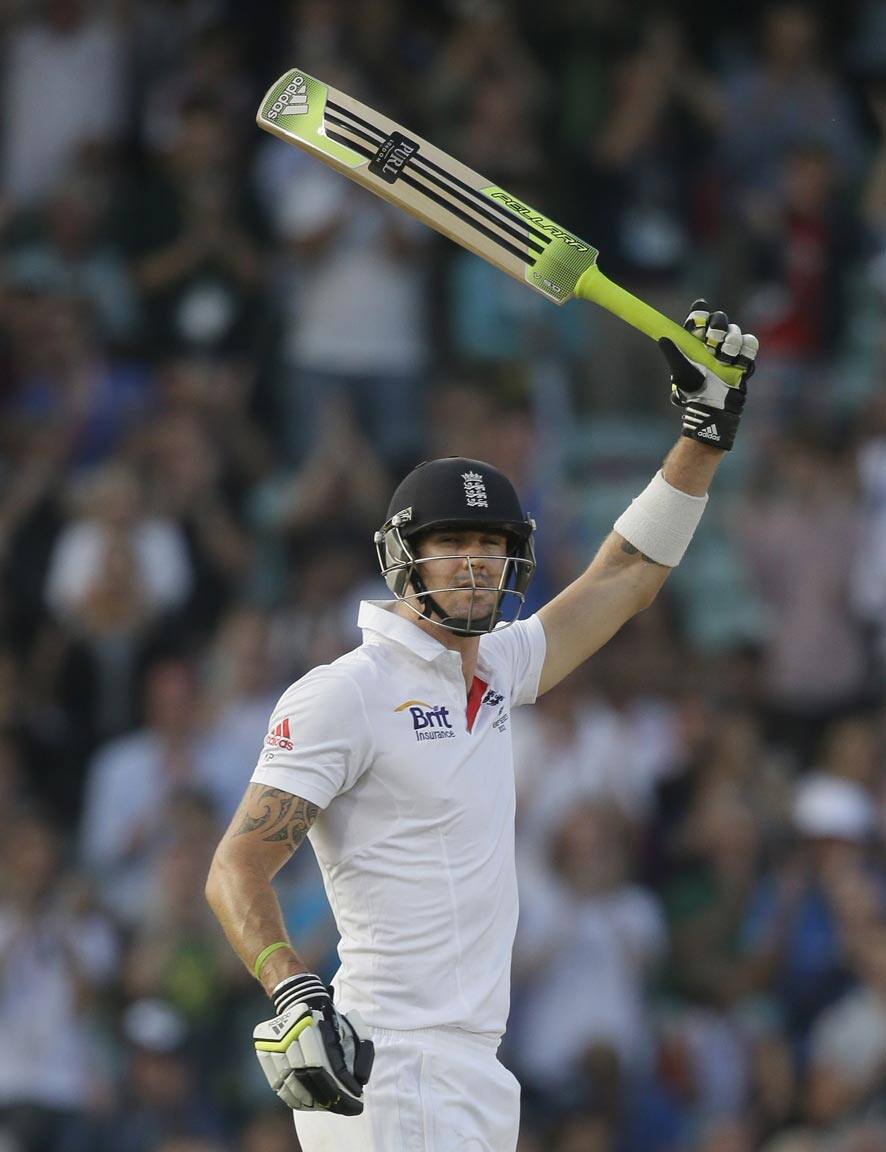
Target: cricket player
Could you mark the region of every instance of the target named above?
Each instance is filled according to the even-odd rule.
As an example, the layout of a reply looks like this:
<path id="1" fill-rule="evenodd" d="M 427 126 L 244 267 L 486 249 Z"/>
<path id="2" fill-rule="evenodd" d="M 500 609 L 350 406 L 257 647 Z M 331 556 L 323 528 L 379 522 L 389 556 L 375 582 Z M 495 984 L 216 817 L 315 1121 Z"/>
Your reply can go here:
<path id="1" fill-rule="evenodd" d="M 517 619 L 534 569 L 533 523 L 506 476 L 481 461 L 451 458 L 421 464 L 400 483 L 375 538 L 381 569 L 395 600 L 361 604 L 362 645 L 329 665 L 314 669 L 285 691 L 270 719 L 268 735 L 243 800 L 213 857 L 206 896 L 237 953 L 273 1002 L 273 1015 L 254 1029 L 256 1054 L 273 1089 L 293 1111 L 303 1152 L 514 1152 L 519 1126 L 519 1084 L 495 1056 L 508 1016 L 510 959 L 518 912 L 514 854 L 514 778 L 509 717 L 512 708 L 533 702 L 591 656 L 630 618 L 649 605 L 686 550 L 705 507 L 709 483 L 737 431 L 758 341 L 698 300 L 685 324 L 724 363 L 742 368 L 741 384 L 732 388 L 665 338 L 660 343 L 671 370 L 672 398 L 682 411 L 682 435 L 649 485 L 620 517 L 586 571 L 533 617 Z M 303 963 L 287 933 L 271 881 L 307 836 L 311 838 L 340 934 L 340 967 L 329 990 Z"/>

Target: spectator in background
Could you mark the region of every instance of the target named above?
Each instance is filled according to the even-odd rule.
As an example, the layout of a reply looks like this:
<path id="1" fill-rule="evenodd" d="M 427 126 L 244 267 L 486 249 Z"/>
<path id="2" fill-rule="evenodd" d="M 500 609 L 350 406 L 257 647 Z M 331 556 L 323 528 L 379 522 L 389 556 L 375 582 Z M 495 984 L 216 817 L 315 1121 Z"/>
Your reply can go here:
<path id="1" fill-rule="evenodd" d="M 45 573 L 54 540 L 63 522 L 61 486 L 68 439 L 61 430 L 30 419 L 20 421 L 9 418 L 8 409 L 4 406 L 0 423 L 0 579 L 3 598 L 16 607 L 6 624 L 13 631 L 28 635 L 44 612 L 42 594 Z M 4 606 L 2 613 L 5 618 L 8 612 Z"/>
<path id="2" fill-rule="evenodd" d="M 878 1097 L 882 1114 L 882 1092 L 886 1077 L 886 915 L 865 928 L 850 945 L 854 970 L 859 980 L 859 985 L 824 1011 L 815 1023 L 810 1038 L 810 1076 L 804 1109 L 811 1122 L 820 1126 L 832 1125 L 848 1117 L 861 1116 L 868 1107 L 877 1108 Z"/>
<path id="3" fill-rule="evenodd" d="M 876 829 L 875 808 L 862 788 L 851 781 L 816 773 L 798 784 L 793 807 L 794 842 L 791 853 L 764 872 L 750 904 L 744 927 L 745 948 L 783 1009 L 787 1032 L 800 1053 L 816 1016 L 849 988 L 850 977 L 846 967 L 846 947 L 862 926 L 884 915 L 884 876 L 881 865 L 870 858 L 869 846 Z"/>
<path id="4" fill-rule="evenodd" d="M 0 1135 L 12 1136 L 21 1152 L 45 1152 L 50 1149 L 89 1152 L 93 1146 L 89 1113 L 108 1090 L 98 1038 L 94 1030 L 94 1001 L 103 985 L 112 978 L 118 958 L 115 931 L 105 915 L 92 907 L 79 877 L 68 868 L 62 851 L 61 829 L 35 809 L 22 809 L 0 841 L 0 1036 Z"/>
<path id="5" fill-rule="evenodd" d="M 507 110 L 499 105 L 494 89 L 499 88 L 505 98 L 515 98 L 525 117 L 537 123 L 546 101 L 549 81 L 533 54 L 513 10 L 500 0 L 458 1 L 452 6 L 458 15 L 438 49 L 427 87 L 433 123 L 432 138 L 443 148 L 471 164 L 471 160 L 458 149 L 472 144 L 470 126 L 476 114 L 480 123 L 490 112 L 507 115 Z M 495 158 L 495 166 L 518 164 L 523 170 L 536 153 L 537 143 L 523 135 L 515 156 L 509 156 L 507 146 Z M 484 109 L 477 114 L 474 107 L 479 93 Z M 510 130 L 519 130 L 519 125 L 513 123 Z M 488 138 L 483 140 L 482 147 L 488 147 Z"/>
<path id="6" fill-rule="evenodd" d="M 271 635 L 269 649 L 272 671 L 279 682 L 289 682 L 288 677 L 303 675 L 305 670 L 319 663 L 328 663 L 337 658 L 354 637 L 354 609 L 368 590 L 371 598 L 386 598 L 385 588 L 380 579 L 371 579 L 366 560 L 366 546 L 346 534 L 321 533 L 310 539 L 308 548 L 293 547 L 292 553 L 293 565 L 283 592 L 271 614 Z"/>
<path id="7" fill-rule="evenodd" d="M 276 297 L 284 301 L 282 363 L 279 379 L 280 443 L 290 461 L 303 462 L 313 444 L 322 439 L 330 405 L 345 402 L 384 460 L 404 470 L 413 465 L 421 438 L 421 373 L 428 363 L 430 330 L 426 304 L 428 230 L 405 213 L 371 196 L 295 149 L 277 150 L 270 139 L 259 155 L 258 188 L 278 241 L 286 247 L 292 259 Z M 341 79 L 344 88 L 354 80 L 352 76 Z"/>
<path id="8" fill-rule="evenodd" d="M 4 132 L 2 155 L 2 180 L 5 192 L 16 205 L 30 204 L 50 191 L 71 162 L 89 147 L 108 148 L 122 137 L 129 105 L 125 64 L 127 54 L 124 29 L 89 0 L 42 0 L 36 12 L 28 12 L 9 33 L 3 82 Z"/>
<path id="9" fill-rule="evenodd" d="M 643 1001 L 644 986 L 666 947 L 664 919 L 653 894 L 632 883 L 626 824 L 617 810 L 600 802 L 569 803 L 549 839 L 549 874 L 546 892 L 538 888 L 524 904 L 515 945 L 515 974 L 523 1007 L 509 1025 L 511 1055 L 524 1080 L 553 1106 L 582 1099 L 582 1072 L 597 1049 L 611 1054 L 619 1079 L 628 1084 L 649 1074 L 653 1052 L 651 1035 Z M 536 1042 L 543 1021 L 558 1020 L 558 1026 L 541 1049 Z"/>
<path id="10" fill-rule="evenodd" d="M 329 570 L 329 586 L 313 585 L 313 595 L 320 595 L 333 615 L 340 607 L 329 594 L 334 590 L 344 592 L 367 572 L 367 553 L 358 561 L 355 546 L 361 539 L 370 542 L 389 482 L 384 466 L 349 406 L 340 399 L 327 402 L 319 430 L 306 458 L 294 472 L 277 471 L 252 492 L 250 515 L 252 529 L 259 536 L 261 563 L 254 574 L 260 579 L 259 594 L 273 598 L 282 615 L 292 614 L 310 625 L 304 607 L 298 603 L 303 568 L 323 568 L 322 552 L 331 544 L 341 544 L 341 551 L 352 553 L 339 574 Z M 284 647 L 282 640 L 275 647 L 282 654 Z"/>
<path id="11" fill-rule="evenodd" d="M 546 206 L 545 210 L 553 213 L 551 181 L 538 178 L 544 169 L 541 130 L 544 87 L 540 70 L 534 65 L 504 5 L 478 6 L 473 20 L 457 27 L 443 58 L 452 57 L 450 64 L 438 63 L 438 75 L 431 80 L 434 101 L 439 102 L 431 135 L 463 162 L 529 204 Z M 548 301 L 463 249 L 448 245 L 442 252 L 446 292 L 446 335 L 460 361 L 481 363 L 488 373 L 502 361 L 526 365 L 534 355 L 561 363 L 588 354 L 588 317 L 570 309 L 551 309 Z"/>
<path id="12" fill-rule="evenodd" d="M 113 347 L 131 349 L 138 334 L 140 319 L 140 308 L 128 267 L 119 248 L 110 243 L 105 232 L 112 186 L 106 177 L 82 164 L 68 172 L 51 191 L 37 220 L 36 234 L 27 241 L 15 246 L 5 261 L 3 276 L 6 283 L 53 296 L 68 296 L 82 299 L 89 304 L 99 335 Z"/>
<path id="13" fill-rule="evenodd" d="M 72 519 L 56 540 L 49 566 L 45 593 L 47 605 L 60 620 L 76 629 L 78 619 L 88 628 L 96 623 L 106 603 L 108 592 L 125 598 L 117 607 L 124 613 L 126 624 L 138 626 L 140 621 L 181 607 L 189 597 L 194 575 L 182 530 L 171 518 L 151 516 L 143 500 L 137 475 L 122 462 L 105 466 L 82 480 L 74 494 Z"/>
<path id="14" fill-rule="evenodd" d="M 850 606 L 851 563 L 860 543 L 860 523 L 844 458 L 824 443 L 822 433 L 781 440 L 779 453 L 767 467 L 766 490 L 760 489 L 744 506 L 740 527 L 741 538 L 756 590 L 770 614 L 769 633 L 764 645 L 762 676 L 769 722 L 767 736 L 775 742 L 787 746 L 805 766 L 814 755 L 818 738 L 829 721 L 863 703 L 867 688 L 865 643 Z"/>
<path id="15" fill-rule="evenodd" d="M 880 775 L 882 750 L 874 716 L 864 713 L 837 721 L 827 729 L 822 740 L 819 766 L 825 774 L 849 780 L 861 786 L 873 801 L 876 797 Z"/>
<path id="16" fill-rule="evenodd" d="M 81 857 L 92 871 L 105 903 L 125 925 L 138 922 L 153 889 L 155 870 L 169 836 L 169 822 L 179 798 L 195 790 L 207 793 L 220 820 L 227 818 L 232 782 L 228 773 L 242 777 L 242 764 L 229 764 L 216 736 L 205 725 L 204 705 L 193 669 L 183 660 L 168 657 L 155 663 L 147 672 L 144 689 L 144 728 L 101 746 L 89 763 L 80 836 Z"/>
<path id="17" fill-rule="evenodd" d="M 266 612 L 257 607 L 235 603 L 221 618 L 205 657 L 201 671 L 201 679 L 214 738 L 224 751 L 224 763 L 231 765 L 230 779 L 234 789 L 224 803 L 224 811 L 234 811 L 243 789 L 236 786 L 237 773 L 235 766 L 239 761 L 241 771 L 255 760 L 267 730 L 267 717 L 288 680 L 279 675 L 272 653 L 271 619 Z"/>
<path id="18" fill-rule="evenodd" d="M 203 680 L 208 704 L 215 718 L 216 727 L 223 727 L 229 738 L 236 739 L 235 733 L 242 732 L 241 740 L 249 741 L 251 745 L 245 763 L 249 763 L 256 749 L 264 739 L 269 711 L 280 694 L 283 684 L 276 675 L 269 657 L 271 636 L 268 616 L 261 609 L 244 604 L 234 604 L 220 621 L 203 669 Z"/>
<path id="19" fill-rule="evenodd" d="M 237 490 L 236 470 L 227 471 L 223 444 L 213 434 L 211 423 L 202 411 L 180 406 L 164 410 L 146 432 L 136 451 L 148 480 L 148 505 L 159 519 L 172 524 L 184 543 L 193 580 L 178 620 L 183 639 L 205 636 L 217 621 L 229 600 L 237 594 L 248 577 L 252 549 L 241 522 L 241 492 Z"/>
<path id="20" fill-rule="evenodd" d="M 671 984 L 676 992 L 694 1003 L 705 1005 L 716 1012 L 730 1012 L 742 999 L 756 993 L 764 984 L 764 977 L 742 938 L 755 888 L 761 860 L 760 832 L 749 807 L 729 787 L 698 791 L 674 846 L 676 873 L 664 892 L 672 937 Z"/>
<path id="21" fill-rule="evenodd" d="M 13 391 L 8 395 L 5 417 L 17 432 L 33 436 L 38 429 L 49 438 L 50 457 L 61 460 L 69 473 L 104 463 L 118 448 L 135 425 L 146 418 L 150 405 L 149 378 L 145 365 L 114 359 L 101 341 L 90 303 L 82 297 L 30 293 L 7 317 L 12 355 Z"/>
<path id="22" fill-rule="evenodd" d="M 324 406 L 319 424 L 315 429 L 309 452 L 295 471 L 279 471 L 257 495 L 254 511 L 258 526 L 292 540 L 305 539 L 325 526 L 333 516 L 351 524 L 356 531 L 372 532 L 377 526 L 377 509 L 389 483 L 387 471 L 378 456 L 375 445 L 353 410 L 341 397 L 332 397 Z"/>
<path id="23" fill-rule="evenodd" d="M 25 797 L 50 807 L 61 823 L 66 824 L 77 810 L 82 779 L 80 774 L 77 719 L 67 715 L 52 692 L 51 678 L 39 674 L 39 651 L 27 659 L 10 648 L 0 648 L 0 732 L 11 762 L 9 769 L 13 777 L 19 775 Z M 14 811 L 4 813 L 7 820 L 12 817 Z M 34 649 L 39 649 L 39 642 L 35 641 Z"/>
<path id="24" fill-rule="evenodd" d="M 142 107 L 150 106 L 155 88 L 187 70 L 196 46 L 226 15 L 226 0 L 136 0 L 127 7 L 128 27 L 132 53 L 133 81 L 137 106 Z"/>
<path id="25" fill-rule="evenodd" d="M 355 55 L 348 45 L 349 17 L 346 0 L 290 0 L 285 5 L 285 13 L 279 33 L 279 41 L 275 46 L 281 53 L 282 67 L 291 66 L 291 60 L 301 53 L 307 53 L 312 61 L 316 61 L 317 75 L 327 76 L 342 65 L 343 60 L 353 59 Z"/>
<path id="26" fill-rule="evenodd" d="M 743 1006 L 736 1016 L 747 1056 L 749 1082 L 747 1086 L 746 1111 L 751 1118 L 761 1144 L 767 1137 L 788 1127 L 799 1115 L 799 1092 L 803 1068 L 786 1034 L 777 1001 L 761 998 L 754 1003 Z"/>
<path id="27" fill-rule="evenodd" d="M 190 1036 L 186 1021 L 176 1009 L 162 1000 L 145 999 L 132 1002 L 123 1013 L 124 1073 L 116 1110 L 106 1121 L 98 1146 L 99 1152 L 155 1152 L 167 1141 L 181 1141 L 186 1149 L 192 1140 L 200 1150 L 217 1142 L 224 1144 L 224 1125 L 195 1074 L 189 1051 Z"/>
<path id="28" fill-rule="evenodd" d="M 130 939 L 121 966 L 121 984 L 124 997 L 132 1001 L 160 999 L 181 1014 L 194 1039 L 192 1056 L 206 1065 L 220 1004 L 245 983 L 236 965 L 232 963 L 201 894 L 214 847 L 222 830 L 218 816 L 209 799 L 201 793 L 184 794 L 167 807 L 168 832 L 150 879 L 150 889 Z M 212 1069 L 203 1067 L 207 1077 Z"/>
<path id="29" fill-rule="evenodd" d="M 257 409 L 261 408 L 257 378 L 259 369 L 253 359 L 231 356 L 218 357 L 194 355 L 177 355 L 160 362 L 156 369 L 156 390 L 161 411 L 168 414 L 186 414 L 201 423 L 219 457 L 218 480 L 221 488 L 235 511 L 243 512 L 251 487 L 263 480 L 273 467 L 275 459 L 267 428 L 258 420 Z"/>
<path id="30" fill-rule="evenodd" d="M 182 116 L 195 101 L 211 101 L 227 131 L 237 142 L 238 149 L 246 143 L 244 138 L 254 119 L 256 96 L 241 64 L 242 45 L 238 40 L 234 29 L 222 22 L 194 29 L 189 38 L 189 49 L 167 73 L 148 85 L 141 107 L 145 143 L 152 152 L 160 154 L 172 146 L 181 127 Z M 204 3 L 202 16 L 211 16 L 212 3 Z M 177 4 L 179 20 L 187 5 Z M 164 5 L 153 3 L 151 7 L 159 10 Z M 175 17 L 171 12 L 166 15 L 174 23 Z M 145 15 L 146 4 L 140 8 Z"/>
<path id="31" fill-rule="evenodd" d="M 856 215 L 841 183 L 835 154 L 814 137 L 787 145 L 776 171 L 776 182 L 768 192 L 748 199 L 740 240 L 748 298 L 746 304 L 771 359 L 766 409 L 777 427 L 791 423 L 801 394 L 809 417 L 824 411 L 829 395 L 823 369 L 841 344 L 848 318 L 849 275 L 855 268 L 864 247 Z"/>
<path id="32" fill-rule="evenodd" d="M 818 140 L 831 156 L 839 179 L 857 176 L 861 158 L 861 139 L 850 99 L 834 68 L 834 61 L 824 55 L 821 9 L 802 0 L 781 0 L 762 9 L 758 29 L 758 52 L 734 53 L 731 60 L 747 62 L 726 75 L 723 91 L 724 101 L 720 123 L 720 163 L 730 195 L 738 204 L 757 194 L 769 194 L 778 185 L 780 168 L 789 149 L 804 141 Z"/>
<path id="33" fill-rule="evenodd" d="M 260 325 L 258 307 L 261 296 L 261 219 L 246 189 L 234 176 L 239 157 L 224 117 L 224 109 L 211 98 L 201 96 L 192 98 L 181 110 L 176 131 L 132 196 L 137 210 L 126 229 L 135 264 L 135 274 L 143 295 L 153 346 L 160 351 L 187 350 L 207 354 L 252 352 Z"/>
<path id="34" fill-rule="evenodd" d="M 605 65 L 609 91 L 605 111 L 572 158 L 571 184 L 583 190 L 580 205 L 575 206 L 575 232 L 593 237 L 606 254 L 609 274 L 665 314 L 678 316 L 685 290 L 681 279 L 689 264 L 699 230 L 698 207 L 719 99 L 714 83 L 692 61 L 680 24 L 662 11 L 642 18 L 632 37 L 615 49 Z M 602 314 L 585 390 L 595 411 L 634 406 L 648 409 L 660 372 L 653 345 L 635 339 L 624 324 Z M 611 388 L 612 378 L 620 380 L 618 391 Z"/>
<path id="35" fill-rule="evenodd" d="M 61 701 L 78 719 L 77 734 L 78 756 L 89 756 L 97 744 L 121 735 L 135 726 L 139 685 L 144 663 L 153 641 L 152 617 L 134 549 L 128 541 L 113 538 L 102 551 L 97 568 L 61 630 L 57 693 Z"/>
<path id="36" fill-rule="evenodd" d="M 514 726 L 520 737 L 515 742 L 518 800 L 521 810 L 521 828 L 526 846 L 536 844 L 550 833 L 550 823 L 571 801 L 593 798 L 618 809 L 626 819 L 642 823 L 651 813 L 655 783 L 670 771 L 677 757 L 674 714 L 666 701 L 653 697 L 620 698 L 590 673 L 571 677 L 560 692 L 540 698 L 531 720 L 515 717 Z"/>

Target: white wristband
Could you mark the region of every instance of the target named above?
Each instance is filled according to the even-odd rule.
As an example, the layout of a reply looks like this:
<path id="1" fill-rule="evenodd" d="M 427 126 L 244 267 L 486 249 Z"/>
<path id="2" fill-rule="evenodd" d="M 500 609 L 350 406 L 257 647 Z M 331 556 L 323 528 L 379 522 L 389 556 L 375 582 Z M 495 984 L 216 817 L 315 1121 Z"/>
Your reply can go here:
<path id="1" fill-rule="evenodd" d="M 693 496 L 671 486 L 659 471 L 648 485 L 614 524 L 614 530 L 642 553 L 658 563 L 670 567 L 678 566 L 697 527 L 708 500 L 708 496 Z"/>

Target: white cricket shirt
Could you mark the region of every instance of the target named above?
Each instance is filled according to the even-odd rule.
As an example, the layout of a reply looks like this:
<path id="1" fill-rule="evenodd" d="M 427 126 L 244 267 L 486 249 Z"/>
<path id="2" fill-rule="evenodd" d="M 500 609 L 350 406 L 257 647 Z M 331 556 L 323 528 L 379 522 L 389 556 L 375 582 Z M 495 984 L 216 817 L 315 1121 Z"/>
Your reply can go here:
<path id="1" fill-rule="evenodd" d="M 337 999 L 346 1010 L 357 1008 L 369 1024 L 394 1029 L 452 1026 L 499 1037 L 504 1031 L 509 1007 L 509 968 L 518 912 L 514 851 L 515 792 L 509 714 L 512 707 L 535 701 L 546 648 L 542 623 L 534 616 L 481 637 L 474 685 L 466 696 L 461 658 L 382 602 L 363 602 L 358 617 L 364 644 L 331 664 L 314 669 L 284 692 L 274 712 L 253 780 L 300 796 L 322 808 L 309 834 L 340 933 L 341 967 L 335 979 Z"/>

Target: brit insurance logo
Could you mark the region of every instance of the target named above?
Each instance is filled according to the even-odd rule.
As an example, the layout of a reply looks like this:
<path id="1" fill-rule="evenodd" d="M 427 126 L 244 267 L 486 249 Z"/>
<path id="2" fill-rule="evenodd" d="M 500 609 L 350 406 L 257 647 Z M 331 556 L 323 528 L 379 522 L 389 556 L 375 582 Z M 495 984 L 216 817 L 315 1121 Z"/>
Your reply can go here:
<path id="1" fill-rule="evenodd" d="M 443 706 L 436 706 L 417 700 L 407 700 L 393 710 L 397 713 L 407 713 L 411 718 L 416 741 L 423 741 L 454 738 L 456 734 L 449 718 L 449 709 Z"/>

